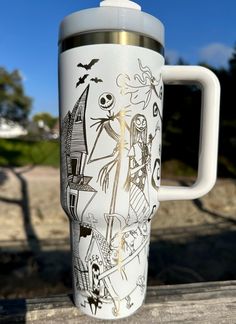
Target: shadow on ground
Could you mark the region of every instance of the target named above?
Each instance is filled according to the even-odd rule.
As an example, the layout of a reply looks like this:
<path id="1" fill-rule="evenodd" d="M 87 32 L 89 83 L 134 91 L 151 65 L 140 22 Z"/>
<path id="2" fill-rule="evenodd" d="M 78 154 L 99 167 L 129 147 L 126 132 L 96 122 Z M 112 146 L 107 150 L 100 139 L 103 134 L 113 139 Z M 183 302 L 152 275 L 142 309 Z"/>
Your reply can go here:
<path id="1" fill-rule="evenodd" d="M 0 298 L 28 298 L 52 295 L 54 294 L 67 292 L 71 290 L 72 285 L 71 280 L 71 257 L 69 251 L 57 251 L 53 250 L 42 252 L 37 254 L 31 251 L 17 252 L 9 251 L 5 251 L 0 254 L 0 280 L 1 284 L 0 293 Z"/>
<path id="2" fill-rule="evenodd" d="M 234 253 L 236 244 L 236 229 L 231 229 L 216 234 L 195 236 L 184 238 L 180 235 L 175 233 L 174 237 L 170 239 L 159 238 L 159 233 L 153 233 L 152 238 L 153 240 L 150 247 L 148 285 L 177 284 L 210 281 L 236 280 L 236 254 Z M 69 250 L 68 242 L 63 242 L 68 250 L 52 249 L 47 251 L 9 252 L 6 251 L 1 253 L 0 262 L 0 279 L 1 285 L 0 294 L 0 298 L 33 297 L 46 296 L 59 293 L 68 293 L 71 289 L 71 256 Z M 49 247 L 58 243 L 56 241 L 48 241 L 43 243 Z M 167 235 L 170 237 L 170 230 Z"/>
<path id="3" fill-rule="evenodd" d="M 0 169 L 0 187 L 2 185 L 7 181 L 8 177 L 5 171 L 4 170 L 3 168 L 1 171 Z"/>
<path id="4" fill-rule="evenodd" d="M 176 284 L 200 282 L 213 281 L 236 280 L 236 254 L 234 253 L 236 244 L 236 228 L 232 229 L 224 230 L 215 234 L 201 235 L 197 235 L 193 232 L 186 237 L 181 237 L 181 233 L 177 234 L 171 239 L 158 239 L 159 235 L 154 232 L 152 237 L 153 239 L 150 249 L 149 264 L 149 284 Z M 183 233 L 186 231 L 183 227 Z"/>
<path id="5" fill-rule="evenodd" d="M 154 285 L 192 283 L 205 281 L 236 280 L 236 254 L 234 253 L 236 244 L 236 227 L 235 220 L 231 217 L 207 210 L 202 200 L 192 201 L 198 209 L 216 217 L 217 223 L 198 226 L 179 228 L 169 228 L 152 232 L 152 241 L 150 247 L 148 285 Z M 15 204 L 20 205 L 27 241 L 27 247 L 20 248 L 22 242 L 0 242 L 0 298 L 23 298 L 45 296 L 61 293 L 68 293 L 71 289 L 71 258 L 69 241 L 58 241 L 54 240 L 40 241 L 37 236 L 32 224 L 32 219 L 29 206 L 30 206 L 27 182 L 23 174 L 30 169 L 20 170 L 11 169 L 13 174 L 19 182 L 21 190 L 21 199 L 4 198 L 0 193 L 0 200 L 10 205 Z M 0 186 L 7 180 L 7 175 L 2 168 L 0 175 Z"/>

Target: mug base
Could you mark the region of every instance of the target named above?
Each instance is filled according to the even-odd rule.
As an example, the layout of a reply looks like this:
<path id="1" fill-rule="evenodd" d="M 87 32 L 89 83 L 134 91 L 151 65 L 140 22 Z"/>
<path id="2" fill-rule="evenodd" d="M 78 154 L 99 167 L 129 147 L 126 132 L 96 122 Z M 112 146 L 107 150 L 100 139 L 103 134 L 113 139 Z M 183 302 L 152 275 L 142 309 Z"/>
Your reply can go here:
<path id="1" fill-rule="evenodd" d="M 98 304 L 92 304 L 86 305 L 80 302 L 83 300 L 84 303 L 84 297 L 79 296 L 79 294 L 75 294 L 77 295 L 74 295 L 74 303 L 77 308 L 84 314 L 93 318 L 101 320 L 112 320 L 114 321 L 129 317 L 133 315 L 138 312 L 144 303 L 145 299 L 145 298 L 138 304 L 135 305 L 127 303 L 127 299 L 119 300 L 114 300 L 111 302 L 106 303 L 102 300 L 103 304 L 101 308 Z M 88 298 L 88 304 L 89 302 L 89 296 Z"/>

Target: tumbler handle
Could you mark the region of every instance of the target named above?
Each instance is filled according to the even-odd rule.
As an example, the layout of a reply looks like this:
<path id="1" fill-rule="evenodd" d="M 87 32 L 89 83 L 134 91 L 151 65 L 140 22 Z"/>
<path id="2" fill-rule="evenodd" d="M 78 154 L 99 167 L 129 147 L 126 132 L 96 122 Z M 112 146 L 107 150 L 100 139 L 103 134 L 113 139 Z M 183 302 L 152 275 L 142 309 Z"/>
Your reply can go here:
<path id="1" fill-rule="evenodd" d="M 178 200 L 195 199 L 204 195 L 210 191 L 214 185 L 216 180 L 217 168 L 218 142 L 219 122 L 220 100 L 220 84 L 215 74 L 206 68 L 198 66 L 164 66 L 162 69 L 162 75 L 164 84 L 197 84 L 201 86 L 202 92 L 201 122 L 198 167 L 198 173 L 196 182 L 191 187 L 177 186 L 160 186 L 158 193 L 158 201 Z"/>

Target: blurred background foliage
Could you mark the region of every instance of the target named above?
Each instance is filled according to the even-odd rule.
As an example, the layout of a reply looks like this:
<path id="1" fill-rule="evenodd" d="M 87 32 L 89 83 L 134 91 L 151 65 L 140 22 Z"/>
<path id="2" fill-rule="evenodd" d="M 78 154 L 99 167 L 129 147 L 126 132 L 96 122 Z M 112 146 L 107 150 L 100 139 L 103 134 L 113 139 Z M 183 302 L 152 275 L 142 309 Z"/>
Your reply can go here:
<path id="1" fill-rule="evenodd" d="M 162 163 L 163 174 L 166 176 L 181 175 L 195 175 L 197 167 L 197 162 L 199 139 L 200 111 L 201 99 L 201 90 L 195 86 L 165 86 L 164 105 L 163 128 L 163 140 Z M 228 68 L 214 68 L 203 63 L 199 64 L 212 70 L 218 76 L 221 86 L 221 100 L 220 123 L 219 149 L 218 176 L 236 178 L 236 113 L 236 99 L 235 95 L 236 85 L 236 46 L 233 53 L 229 61 Z M 181 60 L 179 60 L 178 64 L 187 64 Z"/>
<path id="2" fill-rule="evenodd" d="M 26 139 L 0 139 L 0 166 L 13 166 L 36 165 L 44 165 L 56 167 L 59 167 L 59 145 L 58 141 L 52 140 L 30 140 Z"/>
<path id="3" fill-rule="evenodd" d="M 0 68 L 0 118 L 7 118 L 25 125 L 31 121 L 35 123 L 41 122 L 41 129 L 37 135 L 30 132 L 25 136 L 15 139 L 0 139 L 0 166 L 20 166 L 28 164 L 41 165 L 50 165 L 55 167 L 59 167 L 59 142 L 54 138 L 49 136 L 50 132 L 58 121 L 58 118 L 53 116 L 46 112 L 38 113 L 30 118 L 32 99 L 25 95 L 23 84 L 20 73 L 16 70 L 12 72 L 8 72 L 4 68 Z M 162 172 L 162 177 L 185 176 L 192 176 L 196 175 L 199 138 L 200 112 L 201 100 L 201 90 L 196 86 L 165 86 L 163 122 Z M 235 154 L 236 144 L 236 100 L 234 91 L 236 90 L 236 46 L 227 66 L 229 67 L 215 68 L 200 62 L 200 65 L 208 67 L 218 76 L 221 86 L 221 104 L 220 127 L 219 151 L 218 176 L 236 178 L 236 172 Z M 176 64 L 187 64 L 181 58 Z M 47 137 L 43 130 L 47 129 Z"/>
<path id="4" fill-rule="evenodd" d="M 27 121 L 29 114 L 31 110 L 32 102 L 32 98 L 26 96 L 23 85 L 22 78 L 21 74 L 20 74 L 19 70 L 13 70 L 12 72 L 8 72 L 4 67 L 0 67 L 0 118 L 5 118 L 9 120 L 24 123 Z"/>

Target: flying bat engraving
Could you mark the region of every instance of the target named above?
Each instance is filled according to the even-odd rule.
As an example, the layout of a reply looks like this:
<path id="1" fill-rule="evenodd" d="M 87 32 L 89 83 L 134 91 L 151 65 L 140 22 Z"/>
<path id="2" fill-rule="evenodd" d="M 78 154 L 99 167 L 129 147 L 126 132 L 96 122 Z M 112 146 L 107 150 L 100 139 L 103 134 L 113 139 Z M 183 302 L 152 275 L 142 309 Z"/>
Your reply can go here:
<path id="1" fill-rule="evenodd" d="M 96 83 L 101 82 L 103 82 L 103 80 L 96 77 L 95 78 L 91 78 L 90 80 Z"/>
<path id="2" fill-rule="evenodd" d="M 92 59 L 89 64 L 84 64 L 80 63 L 76 66 L 78 67 L 85 68 L 83 69 L 89 70 L 93 67 L 92 66 L 96 64 L 99 60 L 100 59 Z"/>
<path id="3" fill-rule="evenodd" d="M 85 83 L 86 78 L 90 75 L 89 74 L 85 74 L 84 76 L 79 78 L 78 82 L 76 84 L 76 88 L 81 84 Z"/>

